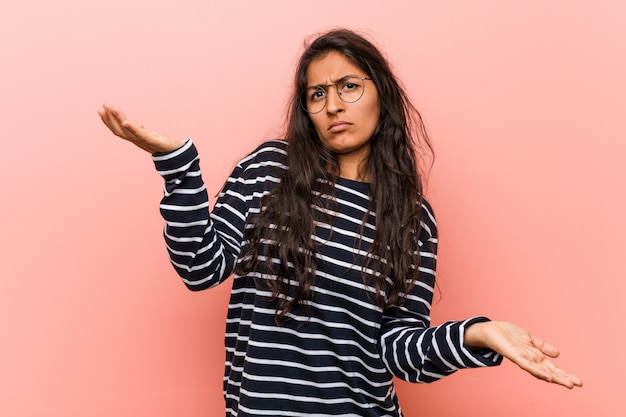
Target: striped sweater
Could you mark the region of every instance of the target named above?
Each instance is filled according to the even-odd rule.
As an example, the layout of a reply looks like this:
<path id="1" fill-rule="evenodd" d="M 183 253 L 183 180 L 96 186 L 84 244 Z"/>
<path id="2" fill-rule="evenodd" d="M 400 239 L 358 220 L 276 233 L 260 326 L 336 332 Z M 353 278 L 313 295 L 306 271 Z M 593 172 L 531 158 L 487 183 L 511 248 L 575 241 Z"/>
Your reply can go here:
<path id="1" fill-rule="evenodd" d="M 403 305 L 382 310 L 376 303 L 375 291 L 366 278 L 373 272 L 368 269 L 364 280 L 362 265 L 374 235 L 374 225 L 371 218 L 363 228 L 362 223 L 369 201 L 367 184 L 338 177 L 335 186 L 335 201 L 336 212 L 316 207 L 327 214 L 316 221 L 314 239 L 318 246 L 317 267 L 312 299 L 308 303 L 308 312 L 297 308 L 278 326 L 275 321 L 275 307 L 267 290 L 261 286 L 257 287 L 254 272 L 234 277 L 227 317 L 225 341 L 226 354 L 224 389 L 227 416 L 373 416 L 403 416 L 392 382 L 394 376 L 408 381 L 425 383 L 435 381 L 459 369 L 500 364 L 501 357 L 492 351 L 472 352 L 463 345 L 464 328 L 470 324 L 488 319 L 480 317 L 430 327 L 430 312 L 435 276 L 437 237 L 435 220 L 429 205 L 423 202 L 423 220 L 419 238 L 421 259 L 419 280 Z M 260 200 L 278 184 L 286 166 L 287 142 L 280 140 L 268 141 L 239 162 L 220 193 L 212 212 L 201 175 L 198 154 L 190 139 L 182 148 L 170 153 L 152 155 L 156 168 L 165 181 L 164 196 L 160 208 L 166 223 L 164 235 L 171 262 L 189 290 L 202 290 L 219 284 L 231 276 L 239 257 L 245 225 L 260 211 Z"/>

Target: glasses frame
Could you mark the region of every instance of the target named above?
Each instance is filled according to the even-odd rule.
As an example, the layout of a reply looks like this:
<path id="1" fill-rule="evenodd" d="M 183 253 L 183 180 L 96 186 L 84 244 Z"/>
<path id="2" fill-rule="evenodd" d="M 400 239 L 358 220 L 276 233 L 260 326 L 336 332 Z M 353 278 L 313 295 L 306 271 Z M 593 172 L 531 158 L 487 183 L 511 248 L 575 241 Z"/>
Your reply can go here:
<path id="1" fill-rule="evenodd" d="M 333 83 L 325 85 L 316 86 L 315 88 L 321 89 L 325 92 L 324 101 L 324 105 L 318 111 L 314 112 L 310 112 L 307 108 L 305 93 L 301 94 L 299 98 L 300 105 L 306 113 L 311 114 L 317 114 L 324 110 L 327 104 L 328 98 L 329 87 L 334 86 L 338 96 L 343 102 L 348 103 L 354 103 L 359 101 L 363 96 L 365 92 L 365 82 L 363 85 L 363 91 L 361 95 L 356 100 L 352 101 L 346 101 L 342 96 L 341 92 L 339 91 L 338 84 L 346 80 L 341 80 L 336 83 Z M 354 78 L 358 79 L 362 81 L 368 80 L 373 81 L 373 79 L 368 77 L 347 77 L 350 78 Z M 315 87 L 309 87 L 305 90 L 307 91 L 311 88 Z"/>

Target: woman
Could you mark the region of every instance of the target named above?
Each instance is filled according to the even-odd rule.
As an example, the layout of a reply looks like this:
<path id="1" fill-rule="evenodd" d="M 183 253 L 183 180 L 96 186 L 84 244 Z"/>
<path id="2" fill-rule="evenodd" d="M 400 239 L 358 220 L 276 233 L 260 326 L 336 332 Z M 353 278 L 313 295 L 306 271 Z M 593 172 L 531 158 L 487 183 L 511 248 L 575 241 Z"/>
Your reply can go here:
<path id="1" fill-rule="evenodd" d="M 504 356 L 538 378 L 571 388 L 582 385 L 580 379 L 556 367 L 550 359 L 558 356 L 558 350 L 515 325 L 477 317 L 430 328 L 430 309 L 435 279 L 437 232 L 432 210 L 422 195 L 422 182 L 417 169 L 416 148 L 430 148 L 420 118 L 378 50 L 366 39 L 348 30 L 335 30 L 318 37 L 305 50 L 297 69 L 286 140 L 267 141 L 241 161 L 226 182 L 211 213 L 199 168 L 198 156 L 191 140 L 183 142 L 149 131 L 106 104 L 99 115 L 112 132 L 151 153 L 166 186 L 161 211 L 166 222 L 165 239 L 172 264 L 191 291 L 214 287 L 235 272 L 227 319 L 224 388 L 227 415 L 248 416 L 257 415 L 402 416 L 392 381 L 393 376 L 415 382 L 432 382 L 463 368 L 498 365 Z"/>

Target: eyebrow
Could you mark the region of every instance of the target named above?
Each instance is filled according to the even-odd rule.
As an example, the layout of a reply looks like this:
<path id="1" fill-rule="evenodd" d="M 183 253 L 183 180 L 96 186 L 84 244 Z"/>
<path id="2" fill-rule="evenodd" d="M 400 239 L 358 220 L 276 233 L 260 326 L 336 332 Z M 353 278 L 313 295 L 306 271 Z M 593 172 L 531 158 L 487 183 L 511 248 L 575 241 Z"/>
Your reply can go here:
<path id="1" fill-rule="evenodd" d="M 331 85 L 336 84 L 348 78 L 359 78 L 363 77 L 355 74 L 350 74 L 343 76 L 335 80 L 330 80 L 335 82 L 328 84 L 318 84 L 306 87 L 308 88 L 306 89 L 316 88 L 320 88 L 320 87 L 325 89 L 328 85 Z"/>

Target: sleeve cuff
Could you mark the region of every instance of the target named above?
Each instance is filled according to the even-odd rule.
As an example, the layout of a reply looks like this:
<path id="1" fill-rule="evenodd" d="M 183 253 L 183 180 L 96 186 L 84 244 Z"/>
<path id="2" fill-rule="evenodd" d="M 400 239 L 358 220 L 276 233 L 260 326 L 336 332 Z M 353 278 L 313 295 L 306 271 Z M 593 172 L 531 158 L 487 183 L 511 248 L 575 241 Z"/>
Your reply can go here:
<path id="1" fill-rule="evenodd" d="M 193 143 L 192 139 L 187 139 L 181 147 L 171 152 L 159 153 L 152 154 L 152 159 L 158 172 L 161 176 L 166 178 L 171 175 L 188 169 L 191 164 L 198 159 L 198 152 Z"/>
<path id="2" fill-rule="evenodd" d="M 459 334 L 459 344 L 465 358 L 464 362 L 468 363 L 469 367 L 475 367 L 498 366 L 502 361 L 502 356 L 493 350 L 486 348 L 475 350 L 471 349 L 464 344 L 464 339 L 465 329 L 472 324 L 491 321 L 489 318 L 481 316 L 477 316 L 461 322 Z"/>

